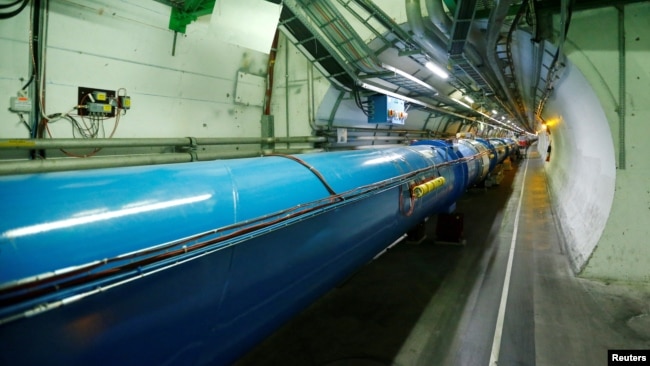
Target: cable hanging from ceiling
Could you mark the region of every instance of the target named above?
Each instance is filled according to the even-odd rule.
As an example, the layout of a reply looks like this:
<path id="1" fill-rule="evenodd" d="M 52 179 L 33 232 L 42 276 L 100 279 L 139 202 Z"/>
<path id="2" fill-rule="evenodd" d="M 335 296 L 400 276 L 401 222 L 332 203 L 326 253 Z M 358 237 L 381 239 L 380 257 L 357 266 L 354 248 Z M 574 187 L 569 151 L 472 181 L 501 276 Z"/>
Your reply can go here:
<path id="1" fill-rule="evenodd" d="M 8 19 L 13 17 L 21 13 L 28 4 L 30 0 L 16 0 L 11 3 L 5 4 L 0 4 L 0 19 Z M 4 10 L 6 9 L 10 9 L 15 8 L 11 10 Z"/>

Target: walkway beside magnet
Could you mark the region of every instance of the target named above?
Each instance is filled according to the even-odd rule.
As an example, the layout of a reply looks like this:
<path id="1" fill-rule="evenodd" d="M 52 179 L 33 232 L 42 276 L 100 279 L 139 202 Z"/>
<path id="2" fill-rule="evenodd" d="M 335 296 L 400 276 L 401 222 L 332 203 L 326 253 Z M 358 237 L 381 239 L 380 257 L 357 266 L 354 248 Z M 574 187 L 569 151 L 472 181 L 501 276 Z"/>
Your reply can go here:
<path id="1" fill-rule="evenodd" d="M 435 242 L 436 216 L 427 221 L 427 239 L 418 244 L 403 242 L 397 245 L 304 311 L 240 360 L 236 366 L 263 365 L 337 366 L 348 365 L 372 366 L 377 365 L 489 365 L 491 361 L 499 365 L 607 365 L 607 349 L 650 349 L 650 339 L 647 324 L 650 300 L 650 289 L 591 281 L 574 277 L 566 260 L 547 191 L 543 160 L 534 152 L 514 165 L 497 187 L 470 190 L 458 203 L 457 211 L 464 214 L 465 245 L 442 245 Z"/>

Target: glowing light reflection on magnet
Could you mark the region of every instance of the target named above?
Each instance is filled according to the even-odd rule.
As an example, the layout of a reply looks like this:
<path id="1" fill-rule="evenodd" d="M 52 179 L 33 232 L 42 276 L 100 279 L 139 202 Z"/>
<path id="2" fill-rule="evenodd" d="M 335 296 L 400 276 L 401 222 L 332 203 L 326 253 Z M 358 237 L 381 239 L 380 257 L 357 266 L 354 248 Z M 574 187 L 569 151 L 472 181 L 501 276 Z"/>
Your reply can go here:
<path id="1" fill-rule="evenodd" d="M 204 201 L 212 197 L 211 193 L 202 195 L 149 204 L 135 207 L 129 207 L 114 211 L 103 212 L 81 217 L 75 217 L 57 221 L 32 225 L 7 231 L 2 234 L 2 238 L 14 238 L 65 228 L 101 221 L 127 216 L 153 211 L 184 205 Z"/>

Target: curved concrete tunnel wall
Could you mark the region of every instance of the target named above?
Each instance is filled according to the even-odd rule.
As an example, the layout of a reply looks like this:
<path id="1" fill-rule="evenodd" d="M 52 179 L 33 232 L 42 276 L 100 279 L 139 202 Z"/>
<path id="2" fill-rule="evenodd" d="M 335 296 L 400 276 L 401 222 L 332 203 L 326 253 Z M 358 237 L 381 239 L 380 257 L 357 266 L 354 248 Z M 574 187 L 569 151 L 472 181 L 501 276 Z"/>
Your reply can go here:
<path id="1" fill-rule="evenodd" d="M 595 80 L 596 89 L 603 89 L 604 83 L 616 98 L 617 106 L 607 112 L 618 156 L 614 199 L 610 216 L 601 238 L 589 261 L 582 272 L 582 276 L 610 280 L 650 282 L 650 190 L 650 146 L 647 141 L 650 129 L 648 124 L 650 120 L 650 28 L 647 23 L 650 18 L 650 1 L 626 5 L 622 11 L 612 7 L 585 14 L 573 24 L 579 32 L 574 38 L 582 53 L 600 62 L 593 66 L 602 77 L 602 81 Z M 605 49 L 597 43 L 602 41 L 601 32 L 616 37 L 619 24 L 624 32 L 624 52 L 621 60 L 616 48 Z M 609 103 L 605 91 L 598 91 L 604 107 Z M 617 113 L 619 104 L 623 104 L 624 120 L 620 119 Z M 594 18 L 599 30 L 598 38 L 593 36 Z M 624 66 L 623 72 L 619 73 L 618 64 L 622 61 Z M 622 97 L 618 92 L 622 84 Z"/>
<path id="2" fill-rule="evenodd" d="M 557 218 L 564 236 L 567 253 L 574 270 L 578 273 L 585 265 L 600 238 L 610 213 L 613 199 L 616 174 L 612 137 L 605 114 L 591 86 L 582 74 L 572 63 L 568 61 L 564 76 L 556 86 L 555 91 L 547 102 L 543 117 L 548 123 L 550 132 L 551 158 L 547 165 L 548 182 Z M 541 156 L 546 156 L 549 137 L 545 134 L 540 134 L 539 147 Z"/>
<path id="3" fill-rule="evenodd" d="M 650 2 L 628 4 L 621 10 L 614 7 L 608 7 L 574 13 L 566 46 L 567 68 L 546 106 L 543 117 L 551 123 L 552 160 L 545 164 L 554 207 L 574 270 L 584 277 L 609 281 L 650 282 L 650 247 L 647 242 L 650 234 L 650 169 L 648 138 L 650 113 L 650 30 L 647 26 L 650 15 Z M 546 153 L 545 136 L 541 136 L 539 149 L 542 154 Z M 623 45 L 619 44 L 619 33 L 624 32 Z M 624 115 L 622 120 L 618 113 L 622 104 Z M 594 28 L 598 28 L 598 36 L 594 36 Z"/>

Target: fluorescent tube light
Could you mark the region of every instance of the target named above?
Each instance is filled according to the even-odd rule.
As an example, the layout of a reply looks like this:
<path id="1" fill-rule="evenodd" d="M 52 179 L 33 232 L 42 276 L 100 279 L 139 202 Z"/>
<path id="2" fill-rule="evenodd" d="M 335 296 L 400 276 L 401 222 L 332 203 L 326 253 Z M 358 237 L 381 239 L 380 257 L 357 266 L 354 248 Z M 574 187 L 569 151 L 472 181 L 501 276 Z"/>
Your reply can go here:
<path id="1" fill-rule="evenodd" d="M 437 65 L 431 62 L 428 62 L 424 65 L 435 74 L 444 79 L 447 79 L 449 76 L 447 72 L 443 69 Z"/>
<path id="2" fill-rule="evenodd" d="M 390 65 L 384 64 L 380 65 L 386 69 L 402 76 L 403 77 L 408 79 L 418 84 L 423 87 L 428 89 L 435 93 L 437 95 L 438 93 L 432 86 L 418 79 L 412 75 L 408 73 Z"/>

